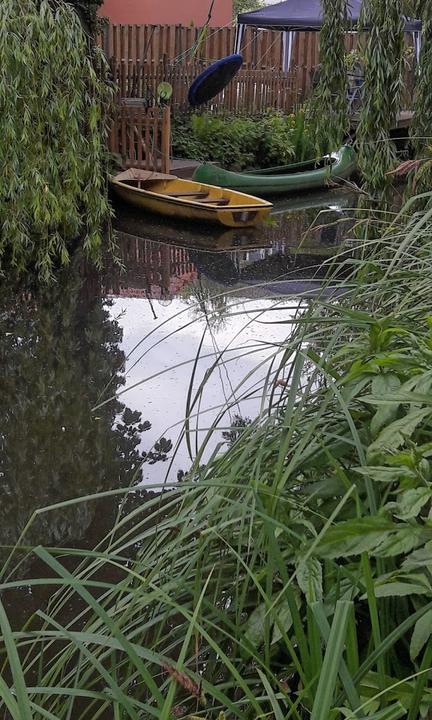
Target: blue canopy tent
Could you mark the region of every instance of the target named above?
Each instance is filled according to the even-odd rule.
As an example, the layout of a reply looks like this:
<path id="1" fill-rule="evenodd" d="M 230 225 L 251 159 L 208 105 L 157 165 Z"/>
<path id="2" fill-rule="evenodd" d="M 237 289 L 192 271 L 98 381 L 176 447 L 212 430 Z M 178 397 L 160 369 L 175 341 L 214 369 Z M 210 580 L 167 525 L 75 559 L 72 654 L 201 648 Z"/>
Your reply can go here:
<path id="1" fill-rule="evenodd" d="M 323 14 L 321 0 L 287 0 L 279 3 L 267 6 L 258 10 L 238 15 L 238 21 L 235 52 L 240 52 L 245 29 L 248 26 L 264 29 L 279 30 L 284 33 L 283 54 L 283 69 L 288 70 L 290 66 L 294 39 L 296 31 L 319 31 L 323 23 Z M 347 31 L 357 30 L 361 11 L 362 0 L 347 0 Z M 407 18 L 405 22 L 405 31 L 413 34 L 417 60 L 420 54 L 421 42 L 421 21 Z"/>

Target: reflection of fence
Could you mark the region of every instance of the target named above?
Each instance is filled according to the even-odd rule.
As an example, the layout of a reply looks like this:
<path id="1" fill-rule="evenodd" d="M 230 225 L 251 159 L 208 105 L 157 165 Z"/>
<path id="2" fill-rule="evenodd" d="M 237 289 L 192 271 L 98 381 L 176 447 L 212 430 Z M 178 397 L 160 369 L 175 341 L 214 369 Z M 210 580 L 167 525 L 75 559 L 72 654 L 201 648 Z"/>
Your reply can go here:
<path id="1" fill-rule="evenodd" d="M 126 273 L 118 276 L 110 289 L 110 294 L 131 297 L 169 298 L 179 294 L 185 286 L 197 279 L 198 273 L 196 266 L 190 259 L 188 249 L 154 242 L 119 232 L 118 235 L 120 243 L 121 258 L 126 269 Z"/>
<path id="2" fill-rule="evenodd" d="M 151 170 L 157 170 L 164 173 L 170 173 L 170 107 L 162 108 L 158 107 L 148 108 L 143 107 L 142 103 L 138 105 L 128 105 L 123 102 L 117 106 L 114 122 L 111 130 L 109 143 L 110 151 L 121 156 L 123 167 L 134 167 Z"/>

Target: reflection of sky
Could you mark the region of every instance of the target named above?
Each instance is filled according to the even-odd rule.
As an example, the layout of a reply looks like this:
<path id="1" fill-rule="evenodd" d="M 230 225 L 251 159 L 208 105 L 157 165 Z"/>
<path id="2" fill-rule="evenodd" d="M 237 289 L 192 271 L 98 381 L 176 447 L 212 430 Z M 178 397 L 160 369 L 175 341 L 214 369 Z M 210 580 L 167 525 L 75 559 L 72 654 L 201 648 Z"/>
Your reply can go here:
<path id="1" fill-rule="evenodd" d="M 154 319 L 148 300 L 116 297 L 110 310 L 111 317 L 118 319 L 124 333 L 122 348 L 127 357 L 125 394 L 120 398 L 129 408 L 142 412 L 143 419 L 152 422 L 152 429 L 143 435 L 143 449 L 147 449 L 163 435 L 175 442 L 179 435 L 186 412 L 187 395 L 193 370 L 193 365 L 206 325 L 203 319 L 196 320 L 196 314 L 178 298 L 166 307 L 153 303 L 158 319 Z M 275 351 L 267 344 L 283 342 L 290 333 L 290 325 L 285 322 L 296 313 L 297 302 L 285 297 L 274 310 L 275 302 L 268 299 L 243 300 L 237 299 L 223 327 L 214 332 L 206 331 L 201 350 L 202 359 L 198 364 L 194 385 L 197 389 L 207 369 L 210 368 L 217 353 L 230 346 L 230 350 L 225 356 L 225 361 L 209 376 L 200 406 L 200 417 L 191 421 L 193 430 L 192 443 L 205 437 L 206 430 L 216 418 L 221 405 L 227 402 L 240 401 L 230 411 L 231 417 L 237 413 L 245 417 L 256 417 L 260 411 L 261 400 L 259 390 L 250 398 L 239 400 L 249 390 L 263 379 L 269 366 L 269 356 Z M 175 479 L 179 469 L 186 470 L 190 464 L 186 443 L 182 442 L 176 455 L 169 479 Z M 169 464 L 158 463 L 154 466 L 145 465 L 144 477 L 147 482 L 159 482 L 164 479 Z M 206 459 L 222 439 L 221 430 L 217 430 L 207 448 Z M 221 429 L 230 425 L 229 415 L 217 424 Z M 242 384 L 243 380 L 262 362 L 266 363 Z"/>

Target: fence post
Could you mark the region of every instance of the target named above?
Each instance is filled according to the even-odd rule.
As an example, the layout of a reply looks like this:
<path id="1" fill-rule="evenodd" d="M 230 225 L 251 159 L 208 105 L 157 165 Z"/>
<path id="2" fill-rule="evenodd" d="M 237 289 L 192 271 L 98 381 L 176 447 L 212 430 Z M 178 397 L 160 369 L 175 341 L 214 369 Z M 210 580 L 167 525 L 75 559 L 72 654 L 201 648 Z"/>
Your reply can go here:
<path id="1" fill-rule="evenodd" d="M 162 125 L 162 129 L 161 148 L 162 156 L 161 169 L 163 173 L 170 174 L 171 170 L 171 110 L 169 106 L 163 108 Z"/>

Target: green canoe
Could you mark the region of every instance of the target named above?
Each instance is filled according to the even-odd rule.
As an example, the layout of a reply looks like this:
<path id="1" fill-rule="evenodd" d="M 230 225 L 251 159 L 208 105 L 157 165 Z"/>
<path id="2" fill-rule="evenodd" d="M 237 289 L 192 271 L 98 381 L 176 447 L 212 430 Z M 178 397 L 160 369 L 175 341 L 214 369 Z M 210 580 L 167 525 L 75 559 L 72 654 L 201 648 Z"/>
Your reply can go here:
<path id="1" fill-rule="evenodd" d="M 303 162 L 277 167 L 239 173 L 228 171 L 211 164 L 204 164 L 198 167 L 193 176 L 193 180 L 203 183 L 219 186 L 259 196 L 302 191 L 325 187 L 332 182 L 336 182 L 340 179 L 347 178 L 356 170 L 356 154 L 351 146 L 343 146 L 337 151 L 316 161 Z"/>

